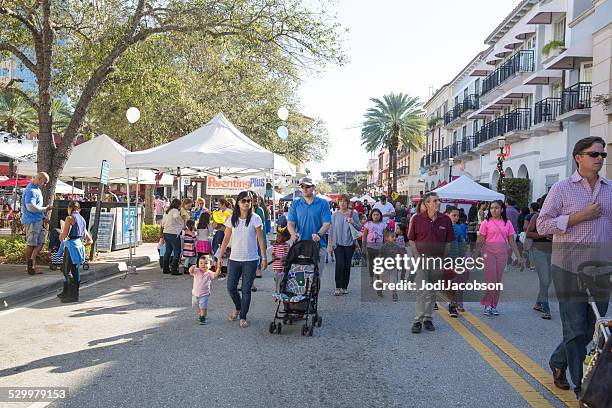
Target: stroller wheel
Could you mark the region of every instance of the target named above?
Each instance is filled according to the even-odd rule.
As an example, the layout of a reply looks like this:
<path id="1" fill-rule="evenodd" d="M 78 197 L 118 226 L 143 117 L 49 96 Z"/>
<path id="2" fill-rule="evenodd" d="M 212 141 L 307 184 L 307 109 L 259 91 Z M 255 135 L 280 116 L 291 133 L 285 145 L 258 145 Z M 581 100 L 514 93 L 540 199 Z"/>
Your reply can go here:
<path id="1" fill-rule="evenodd" d="M 302 330 L 301 332 L 302 336 L 305 336 L 308 331 L 308 326 L 309 325 L 305 324 L 302 326 Z"/>
<path id="2" fill-rule="evenodd" d="M 279 322 L 277 325 L 276 329 L 276 333 L 280 335 L 281 333 L 282 327 L 282 323 Z"/>
<path id="3" fill-rule="evenodd" d="M 269 333 L 273 334 L 274 333 L 276 329 L 276 325 L 274 321 L 270 323 L 269 329 Z"/>
<path id="4" fill-rule="evenodd" d="M 89 270 L 90 267 L 88 262 L 87 262 L 83 264 L 83 270 Z"/>
<path id="5" fill-rule="evenodd" d="M 317 327 L 321 327 L 322 323 L 322 317 L 317 315 L 317 318 L 316 323 Z"/>
<path id="6" fill-rule="evenodd" d="M 313 336 L 314 326 L 315 325 L 311 325 L 309 328 L 308 335 L 309 337 Z"/>

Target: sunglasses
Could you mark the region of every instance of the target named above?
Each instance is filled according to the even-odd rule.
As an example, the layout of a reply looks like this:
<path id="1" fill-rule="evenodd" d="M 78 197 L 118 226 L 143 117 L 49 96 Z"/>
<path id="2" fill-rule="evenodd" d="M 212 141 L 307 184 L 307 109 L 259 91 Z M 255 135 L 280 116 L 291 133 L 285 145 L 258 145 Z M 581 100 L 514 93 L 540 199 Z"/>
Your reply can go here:
<path id="1" fill-rule="evenodd" d="M 303 189 L 307 189 L 315 187 L 312 185 L 309 186 L 305 185 L 301 185 L 302 190 Z"/>
<path id="2" fill-rule="evenodd" d="M 599 156 L 601 156 L 604 160 L 607 156 L 607 153 L 605 152 L 596 152 L 590 151 L 592 152 L 583 152 L 579 153 L 579 155 L 584 155 L 588 156 L 592 158 L 596 158 Z"/>
<path id="3" fill-rule="evenodd" d="M 239 201 L 244 204 L 250 203 L 248 204 L 250 204 L 252 200 L 250 199 L 244 199 L 244 198 Z"/>

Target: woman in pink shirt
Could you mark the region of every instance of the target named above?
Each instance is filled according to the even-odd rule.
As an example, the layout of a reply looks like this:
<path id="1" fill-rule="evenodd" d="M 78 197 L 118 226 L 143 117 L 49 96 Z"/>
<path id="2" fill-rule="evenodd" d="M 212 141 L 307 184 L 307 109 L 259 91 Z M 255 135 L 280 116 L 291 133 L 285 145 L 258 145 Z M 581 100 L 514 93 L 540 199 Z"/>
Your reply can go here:
<path id="1" fill-rule="evenodd" d="M 485 220 L 480 225 L 476 247 L 473 257 L 479 257 L 481 250 L 484 258 L 485 276 L 486 283 L 501 283 L 503 279 L 503 274 L 507 260 L 507 249 L 509 244 L 520 263 L 524 268 L 524 259 L 521 257 L 517 246 L 514 237 L 515 232 L 511 222 L 507 220 L 505 205 L 501 200 L 496 200 L 491 203 Z M 499 315 L 497 308 L 500 295 L 500 291 L 487 289 L 484 293 L 481 303 L 485 307 L 483 313 L 488 316 L 495 316 Z"/>

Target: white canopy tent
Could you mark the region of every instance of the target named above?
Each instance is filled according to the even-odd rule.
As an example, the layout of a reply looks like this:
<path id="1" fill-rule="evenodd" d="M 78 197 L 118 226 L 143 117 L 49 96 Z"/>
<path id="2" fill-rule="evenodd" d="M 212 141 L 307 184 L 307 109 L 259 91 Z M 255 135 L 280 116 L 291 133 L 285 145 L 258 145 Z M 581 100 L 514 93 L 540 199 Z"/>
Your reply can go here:
<path id="1" fill-rule="evenodd" d="M 62 171 L 60 178 L 67 179 L 73 178 L 83 181 L 99 181 L 101 164 L 103 159 L 110 163 L 109 181 L 113 183 L 126 183 L 126 177 L 125 156 L 129 151 L 118 143 L 106 135 L 100 135 L 88 141 L 74 147 L 71 154 Z M 155 178 L 156 174 L 150 170 L 143 169 L 131 173 L 131 180 L 138 180 L 138 184 L 156 184 Z M 31 161 L 27 161 L 18 164 L 18 173 L 24 175 L 35 175 L 37 172 L 37 166 L 35 162 Z M 159 182 L 160 185 L 172 185 L 174 180 L 172 176 L 168 175 L 164 175 Z"/>
<path id="2" fill-rule="evenodd" d="M 467 176 L 463 175 L 448 184 L 438 188 L 434 191 L 441 199 L 454 200 L 479 201 L 483 201 L 504 200 L 504 195 L 489 189 L 475 182 Z"/>
<path id="3" fill-rule="evenodd" d="M 376 201 L 370 195 L 366 194 L 359 198 L 359 202 L 360 201 L 363 203 L 366 199 L 368 202 L 369 203 L 375 203 Z"/>
<path id="4" fill-rule="evenodd" d="M 286 167 L 279 156 L 267 150 L 250 139 L 237 129 L 222 113 L 218 113 L 210 122 L 188 134 L 175 140 L 153 148 L 137 152 L 127 153 L 125 157 L 125 167 L 131 169 L 155 169 L 166 172 L 175 172 L 181 168 L 181 175 L 185 175 L 199 172 L 229 176 L 251 175 L 266 171 L 270 172 L 275 168 L 275 164 Z"/>
<path id="5" fill-rule="evenodd" d="M 82 195 L 84 194 L 84 190 L 74 187 L 68 184 L 63 182 L 60 180 L 58 180 L 56 186 L 55 193 L 58 194 L 75 194 Z"/>

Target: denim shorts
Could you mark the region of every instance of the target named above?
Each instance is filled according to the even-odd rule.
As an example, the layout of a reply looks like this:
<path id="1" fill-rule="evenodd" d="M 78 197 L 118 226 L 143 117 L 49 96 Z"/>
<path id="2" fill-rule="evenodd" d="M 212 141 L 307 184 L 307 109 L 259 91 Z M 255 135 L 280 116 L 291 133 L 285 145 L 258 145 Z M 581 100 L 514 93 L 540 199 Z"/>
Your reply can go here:
<path id="1" fill-rule="evenodd" d="M 208 305 L 209 297 L 209 295 L 198 296 L 192 296 L 192 304 L 193 306 L 197 306 L 201 309 L 207 309 Z"/>

